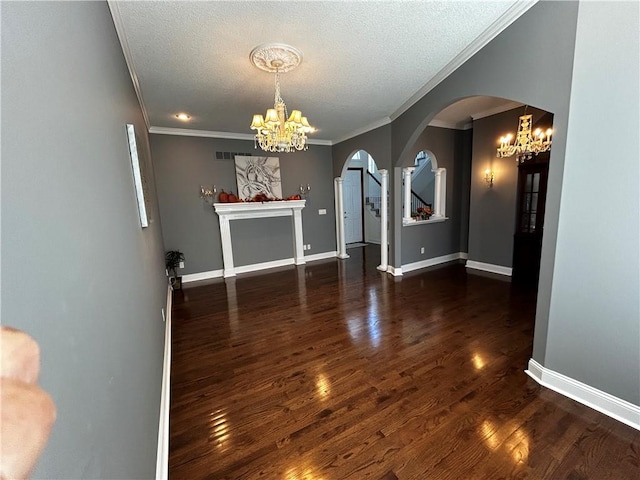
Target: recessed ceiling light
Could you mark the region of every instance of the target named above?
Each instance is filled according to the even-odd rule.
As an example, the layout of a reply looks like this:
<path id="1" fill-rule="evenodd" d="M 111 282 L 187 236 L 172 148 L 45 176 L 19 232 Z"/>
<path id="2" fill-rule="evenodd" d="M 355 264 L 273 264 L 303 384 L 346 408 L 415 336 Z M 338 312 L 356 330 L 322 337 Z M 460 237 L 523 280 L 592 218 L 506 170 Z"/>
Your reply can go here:
<path id="1" fill-rule="evenodd" d="M 191 117 L 188 114 L 184 113 L 178 113 L 180 114 L 176 114 L 175 117 L 182 121 L 189 121 Z"/>

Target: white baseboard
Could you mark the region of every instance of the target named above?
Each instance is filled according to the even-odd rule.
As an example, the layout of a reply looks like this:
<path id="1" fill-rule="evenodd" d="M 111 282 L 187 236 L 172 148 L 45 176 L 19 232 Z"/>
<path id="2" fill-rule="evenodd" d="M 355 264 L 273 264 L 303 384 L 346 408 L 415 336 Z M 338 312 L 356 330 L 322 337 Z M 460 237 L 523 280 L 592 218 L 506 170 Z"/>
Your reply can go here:
<path id="1" fill-rule="evenodd" d="M 508 267 L 469 260 L 467 260 L 466 265 L 467 268 L 508 276 L 512 276 L 512 268 Z"/>
<path id="2" fill-rule="evenodd" d="M 235 267 L 236 274 L 240 274 L 245 273 L 281 267 L 295 264 L 294 258 L 289 258 L 272 261 L 259 263 L 240 266 Z"/>
<path id="3" fill-rule="evenodd" d="M 183 283 L 188 283 L 203 280 L 215 278 L 221 278 L 223 275 L 223 271 L 221 268 L 220 270 L 216 270 L 184 275 L 182 279 Z"/>
<path id="4" fill-rule="evenodd" d="M 156 480 L 168 480 L 169 446 L 169 427 L 170 405 L 170 385 L 171 363 L 171 334 L 172 302 L 172 287 L 168 286 L 166 303 L 165 324 L 165 336 L 163 360 L 163 368 L 161 390 L 160 411 L 159 420 L 156 469 Z"/>
<path id="5" fill-rule="evenodd" d="M 387 273 L 389 273 L 394 276 L 402 276 L 403 273 L 402 268 L 403 267 L 396 267 L 398 268 L 389 265 L 388 267 L 387 265 Z"/>
<path id="6" fill-rule="evenodd" d="M 402 265 L 402 272 L 405 273 L 412 271 L 437 265 L 444 263 L 461 259 L 466 259 L 468 255 L 464 252 L 457 252 L 451 254 L 435 257 L 420 261 Z"/>
<path id="7" fill-rule="evenodd" d="M 640 431 L 640 407 L 624 400 L 602 391 L 552 370 L 546 368 L 533 359 L 529 359 L 528 368 L 525 372 L 538 383 L 621 422 Z"/>
<path id="8" fill-rule="evenodd" d="M 331 258 L 335 258 L 337 256 L 337 252 L 335 251 L 331 251 L 329 252 L 325 252 L 316 254 L 306 255 L 304 256 L 306 262 L 310 262 L 325 259 Z"/>
<path id="9" fill-rule="evenodd" d="M 295 264 L 294 258 L 285 259 L 235 267 L 235 273 L 237 274 L 257 271 Z M 188 274 L 183 276 L 183 283 L 188 283 L 197 281 L 223 277 L 224 270 L 220 269 L 221 270 L 206 271 L 193 274 Z M 330 258 L 335 258 L 337 254 L 336 250 L 309 255 L 305 255 L 305 262 L 310 262 Z"/>

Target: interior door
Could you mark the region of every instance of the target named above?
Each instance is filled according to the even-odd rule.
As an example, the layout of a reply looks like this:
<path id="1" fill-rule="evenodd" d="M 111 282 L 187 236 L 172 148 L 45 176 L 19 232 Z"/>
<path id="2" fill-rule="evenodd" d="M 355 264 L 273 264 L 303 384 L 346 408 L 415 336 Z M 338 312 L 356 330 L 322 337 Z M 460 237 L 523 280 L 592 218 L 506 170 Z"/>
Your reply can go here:
<path id="1" fill-rule="evenodd" d="M 363 218 L 362 214 L 363 204 L 362 184 L 363 178 L 363 170 L 360 168 L 349 168 L 346 173 L 343 182 L 344 215 L 345 235 L 345 244 L 363 242 Z"/>
<path id="2" fill-rule="evenodd" d="M 513 269 L 512 276 L 514 281 L 532 286 L 537 286 L 539 275 L 544 219 L 548 173 L 548 155 L 533 163 L 520 165 L 518 177 L 518 206 L 516 230 L 514 237 Z"/>

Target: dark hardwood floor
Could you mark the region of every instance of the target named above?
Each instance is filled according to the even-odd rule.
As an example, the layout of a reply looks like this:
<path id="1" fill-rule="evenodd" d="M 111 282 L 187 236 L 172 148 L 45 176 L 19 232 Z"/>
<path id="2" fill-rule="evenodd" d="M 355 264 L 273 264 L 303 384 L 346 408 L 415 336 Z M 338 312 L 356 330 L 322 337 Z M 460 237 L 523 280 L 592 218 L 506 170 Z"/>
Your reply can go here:
<path id="1" fill-rule="evenodd" d="M 174 294 L 172 388 L 170 431 L 170 478 L 175 479 L 421 479 L 640 479 L 640 432 L 540 386 L 523 373 L 532 352 L 535 293 L 518 290 L 508 282 L 469 274 L 458 264 L 407 274 L 399 280 L 376 271 L 380 250 L 374 246 L 350 249 L 347 261 L 330 260 L 191 287 Z"/>

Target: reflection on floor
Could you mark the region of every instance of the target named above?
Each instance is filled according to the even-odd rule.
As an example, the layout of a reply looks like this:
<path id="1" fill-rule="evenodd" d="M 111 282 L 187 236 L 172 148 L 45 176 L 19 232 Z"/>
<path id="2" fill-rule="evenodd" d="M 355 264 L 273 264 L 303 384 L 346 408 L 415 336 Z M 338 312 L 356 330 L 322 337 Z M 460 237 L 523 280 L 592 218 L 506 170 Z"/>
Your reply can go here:
<path id="1" fill-rule="evenodd" d="M 380 257 L 379 245 L 352 249 L 348 260 L 327 260 L 188 287 L 174 295 L 173 350 L 170 437 L 170 474 L 173 479 L 410 479 L 465 480 L 509 478 L 546 479 L 639 479 L 640 432 L 536 384 L 524 372 L 532 350 L 535 294 L 494 279 L 469 274 L 458 264 L 392 277 L 376 270 Z"/>

